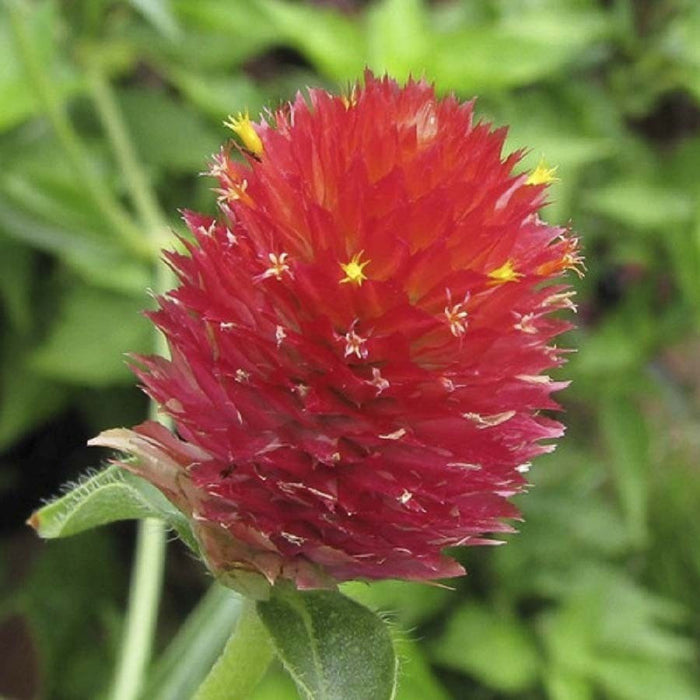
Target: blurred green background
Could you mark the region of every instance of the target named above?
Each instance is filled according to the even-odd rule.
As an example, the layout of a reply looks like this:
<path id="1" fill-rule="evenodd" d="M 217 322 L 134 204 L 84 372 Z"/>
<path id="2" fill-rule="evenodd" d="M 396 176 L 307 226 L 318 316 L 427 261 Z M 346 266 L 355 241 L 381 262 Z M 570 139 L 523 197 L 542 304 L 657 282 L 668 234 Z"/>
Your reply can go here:
<path id="1" fill-rule="evenodd" d="M 148 351 L 153 337 L 140 314 L 153 284 L 153 252 L 166 226 L 179 231 L 178 207 L 214 211 L 210 180 L 197 176 L 227 133 L 221 122 L 230 112 L 274 106 L 305 85 L 343 88 L 368 66 L 403 79 L 412 72 L 465 99 L 479 94 L 478 115 L 510 127 L 509 146 L 531 149 L 522 167 L 532 167 L 542 155 L 558 169 L 546 217 L 553 222 L 572 223 L 583 239 L 589 274 L 578 285 L 581 327 L 561 341 L 577 350 L 562 374 L 575 382 L 561 395 L 569 434 L 555 454 L 536 462 L 531 493 L 518 499 L 526 520 L 507 547 L 467 550 L 458 555 L 471 573 L 452 591 L 400 583 L 352 584 L 347 590 L 389 615 L 402 639 L 403 672 L 399 700 L 596 700 L 694 700 L 700 698 L 700 335 L 700 3 L 695 0 L 327 0 L 323 2 L 280 0 L 0 0 L 0 516 L 0 697 L 67 700 L 105 697 L 119 640 L 131 561 L 132 525 L 124 524 L 62 541 L 41 544 L 22 523 L 32 509 L 104 456 L 83 443 L 102 428 L 139 422 L 147 407 L 124 364 L 125 351 Z M 209 595 L 181 635 L 176 631 L 208 586 L 207 577 L 178 543 L 169 552 L 156 664 L 146 699 L 187 698 L 227 631 L 237 605 L 220 592 Z M 284 700 L 297 696 L 274 670 L 255 699 Z M 196 651 L 181 651 L 194 638 Z"/>

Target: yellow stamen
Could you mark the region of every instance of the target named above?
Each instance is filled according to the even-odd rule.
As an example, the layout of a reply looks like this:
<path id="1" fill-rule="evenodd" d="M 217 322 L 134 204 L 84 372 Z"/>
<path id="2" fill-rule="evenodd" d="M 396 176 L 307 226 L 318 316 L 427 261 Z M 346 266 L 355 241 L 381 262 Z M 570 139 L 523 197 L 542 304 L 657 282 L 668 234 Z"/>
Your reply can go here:
<path id="1" fill-rule="evenodd" d="M 341 95 L 341 100 L 346 109 L 349 109 L 357 104 L 357 98 L 356 89 L 353 85 L 349 95 Z"/>
<path id="2" fill-rule="evenodd" d="M 255 155 L 261 155 L 264 149 L 263 144 L 259 136 L 253 127 L 248 112 L 240 113 L 235 117 L 231 114 L 225 122 L 224 120 L 224 125 L 231 129 L 240 139 L 246 149 Z"/>
<path id="3" fill-rule="evenodd" d="M 558 168 L 558 165 L 552 168 L 548 167 L 547 163 L 544 158 L 541 158 L 536 168 L 531 172 L 526 181 L 526 185 L 547 185 L 559 180 L 554 174 Z"/>
<path id="4" fill-rule="evenodd" d="M 359 262 L 364 252 L 363 250 L 354 255 L 347 264 L 340 263 L 340 267 L 341 267 L 346 276 L 340 280 L 340 284 L 347 283 L 351 283 L 360 286 L 364 280 L 368 279 L 364 273 L 364 267 L 368 265 L 370 261 Z"/>
<path id="5" fill-rule="evenodd" d="M 513 261 L 509 259 L 501 266 L 488 273 L 488 277 L 492 280 L 491 284 L 501 284 L 514 281 L 523 276 L 522 274 L 515 271 Z"/>

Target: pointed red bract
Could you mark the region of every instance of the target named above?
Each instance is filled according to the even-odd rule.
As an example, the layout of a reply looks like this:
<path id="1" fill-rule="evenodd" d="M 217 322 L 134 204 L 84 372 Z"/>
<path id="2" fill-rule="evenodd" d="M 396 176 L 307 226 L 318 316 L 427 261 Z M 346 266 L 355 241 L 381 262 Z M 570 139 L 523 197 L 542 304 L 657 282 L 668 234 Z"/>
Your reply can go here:
<path id="1" fill-rule="evenodd" d="M 517 512 L 507 499 L 525 489 L 528 462 L 563 432 L 560 424 L 538 413 L 558 407 L 549 394 L 563 386 L 542 373 L 562 363 L 562 353 L 551 341 L 569 325 L 551 313 L 572 306 L 570 291 L 556 280 L 579 263 L 576 240 L 565 229 L 548 226 L 537 217 L 547 186 L 527 184 L 527 174 L 513 174 L 521 154 L 501 156 L 505 132 L 474 121 L 472 103 L 436 98 L 432 87 L 421 81 L 404 86 L 370 75 L 346 97 L 313 90 L 253 126 L 255 151 L 232 158 L 233 144 L 214 157 L 210 172 L 218 179 L 220 218 L 186 212 L 184 218 L 194 237 L 185 254 L 166 254 L 180 281 L 150 317 L 169 339 L 172 358 L 140 357 L 137 372 L 149 394 L 173 420 L 179 438 L 150 422 L 130 431 L 110 431 L 98 441 L 137 456 L 128 466 L 149 479 L 191 517 L 209 565 L 218 575 L 258 572 L 271 582 L 282 576 L 308 588 L 353 578 L 426 580 L 460 575 L 463 568 L 442 552 L 446 547 L 487 543 L 486 534 L 509 531 Z"/>

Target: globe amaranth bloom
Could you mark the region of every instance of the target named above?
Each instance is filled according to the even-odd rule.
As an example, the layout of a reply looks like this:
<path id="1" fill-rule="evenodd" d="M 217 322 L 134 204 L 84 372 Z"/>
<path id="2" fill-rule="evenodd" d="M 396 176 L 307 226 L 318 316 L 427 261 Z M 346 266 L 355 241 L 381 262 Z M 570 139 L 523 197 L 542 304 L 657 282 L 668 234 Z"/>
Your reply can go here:
<path id="1" fill-rule="evenodd" d="M 553 448 L 540 441 L 561 436 L 563 426 L 538 412 L 558 407 L 549 395 L 564 385 L 542 373 L 562 363 L 564 354 L 551 341 L 569 325 L 551 313 L 573 307 L 570 290 L 557 280 L 580 263 L 576 241 L 567 230 L 547 225 L 537 217 L 553 174 L 543 164 L 531 173 L 513 173 L 522 153 L 501 156 L 506 131 L 474 120 L 472 103 L 461 104 L 453 97 L 439 99 L 424 80 L 401 85 L 369 74 L 346 97 L 314 89 L 254 124 L 244 115 L 229 122 L 236 139 L 213 158 L 209 173 L 218 179 L 219 217 L 186 212 L 183 216 L 194 238 L 185 241 L 186 253 L 166 253 L 180 286 L 163 296 L 151 318 L 168 339 L 172 358 L 142 357 L 136 370 L 148 393 L 173 420 L 177 436 L 152 421 L 130 430 L 108 431 L 93 442 L 132 453 L 125 465 L 152 482 L 189 516 L 210 569 L 232 580 L 247 573 L 293 580 L 300 588 L 357 578 L 426 580 L 463 574 L 462 567 L 442 552 L 447 547 L 488 543 L 487 534 L 511 530 L 506 521 L 519 515 L 507 499 L 525 488 L 528 460 Z"/>

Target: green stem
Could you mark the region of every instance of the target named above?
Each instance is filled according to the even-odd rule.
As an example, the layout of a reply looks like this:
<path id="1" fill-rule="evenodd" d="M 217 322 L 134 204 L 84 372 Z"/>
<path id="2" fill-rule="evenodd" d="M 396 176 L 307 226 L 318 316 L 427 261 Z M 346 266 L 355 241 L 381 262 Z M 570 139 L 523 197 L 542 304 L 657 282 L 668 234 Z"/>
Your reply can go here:
<path id="1" fill-rule="evenodd" d="M 19 55 L 41 106 L 48 118 L 71 166 L 80 179 L 85 191 L 102 215 L 106 223 L 121 240 L 127 250 L 141 258 L 153 260 L 161 245 L 166 227 L 150 185 L 140 165 L 109 85 L 94 62 L 87 61 L 86 70 L 95 104 L 118 163 L 124 175 L 128 191 L 145 231 L 145 236 L 94 170 L 79 136 L 69 118 L 64 103 L 42 62 L 28 27 L 29 6 L 15 0 L 10 0 L 7 4 Z M 139 523 L 137 536 L 135 562 L 132 572 L 129 606 L 121 649 L 111 694 L 112 700 L 136 700 L 143 686 L 146 669 L 150 661 L 162 583 L 166 538 L 164 524 L 159 521 L 150 519 Z M 170 285 L 171 277 L 165 265 L 157 262 L 154 271 L 154 286 L 157 292 L 164 292 Z M 167 353 L 167 345 L 159 333 L 154 342 L 156 352 Z M 151 406 L 151 418 L 157 418 L 157 406 Z"/>
<path id="2" fill-rule="evenodd" d="M 162 586 L 166 541 L 166 531 L 164 523 L 160 520 L 148 519 L 138 523 L 135 561 L 133 567 L 126 620 L 110 700 L 137 700 L 144 685 L 146 673 L 151 657 Z M 160 263 L 154 271 L 157 290 L 165 290 L 170 276 L 165 265 Z M 154 339 L 155 352 L 167 355 L 167 343 L 158 331 Z M 158 418 L 158 405 L 151 403 L 148 415 L 154 420 Z"/>
<path id="3" fill-rule="evenodd" d="M 29 5 L 10 0 L 7 4 L 11 24 L 16 41 L 19 57 L 23 64 L 27 78 L 31 84 L 42 108 L 49 120 L 70 164 L 80 179 L 86 194 L 90 198 L 114 233 L 120 238 L 129 251 L 141 258 L 153 258 L 152 250 L 150 245 L 93 168 L 82 143 L 66 112 L 64 103 L 48 73 L 45 69 L 27 25 L 27 14 L 30 10 Z"/>
<path id="4" fill-rule="evenodd" d="M 214 583 L 180 627 L 168 646 L 153 667 L 143 697 L 149 700 L 190 700 L 220 654 L 231 634 L 231 630 L 240 616 L 242 600 L 235 592 L 218 584 Z"/>
<path id="5" fill-rule="evenodd" d="M 273 649 L 268 633 L 258 616 L 255 607 L 255 601 L 246 598 L 237 626 L 218 660 L 194 697 L 194 700 L 244 700 L 249 697 L 262 677 L 273 657 Z"/>
<path id="6" fill-rule="evenodd" d="M 132 581 L 125 629 L 112 692 L 112 700 L 135 700 L 140 696 L 151 657 L 162 583 L 166 538 L 165 526 L 160 522 L 149 520 L 140 523 L 137 534 L 136 549 L 137 554 L 132 572 Z M 123 174 L 128 192 L 154 254 L 164 244 L 167 227 L 151 185 L 142 168 L 110 85 L 101 70 L 98 57 L 88 57 L 85 66 L 94 103 L 117 162 Z M 171 270 L 160 261 L 155 261 L 153 286 L 157 293 L 163 293 L 173 285 Z M 157 330 L 154 337 L 154 353 L 168 356 L 168 345 L 163 335 Z M 158 406 L 152 402 L 149 413 L 151 419 L 159 420 Z M 167 425 L 168 421 L 160 417 L 161 422 Z"/>
<path id="7" fill-rule="evenodd" d="M 696 280 L 695 286 L 696 318 L 696 331 L 700 329 L 700 285 L 697 281 L 700 277 L 700 187 L 696 191 L 695 238 L 695 275 L 694 279 Z"/>
<path id="8" fill-rule="evenodd" d="M 155 251 L 160 249 L 167 226 L 149 180 L 136 154 L 134 147 L 112 89 L 101 68 L 98 56 L 88 56 L 85 62 L 85 68 L 95 105 L 125 181 L 129 196 L 142 223 L 146 227 L 148 238 L 154 242 Z"/>
<path id="9" fill-rule="evenodd" d="M 165 544 L 165 526 L 160 520 L 148 519 L 139 522 L 136 552 L 130 588 L 130 605 L 121 649 L 122 653 L 114 681 L 111 696 L 111 700 L 134 700 L 139 697 L 148 663 L 150 658 L 161 589 Z"/>

